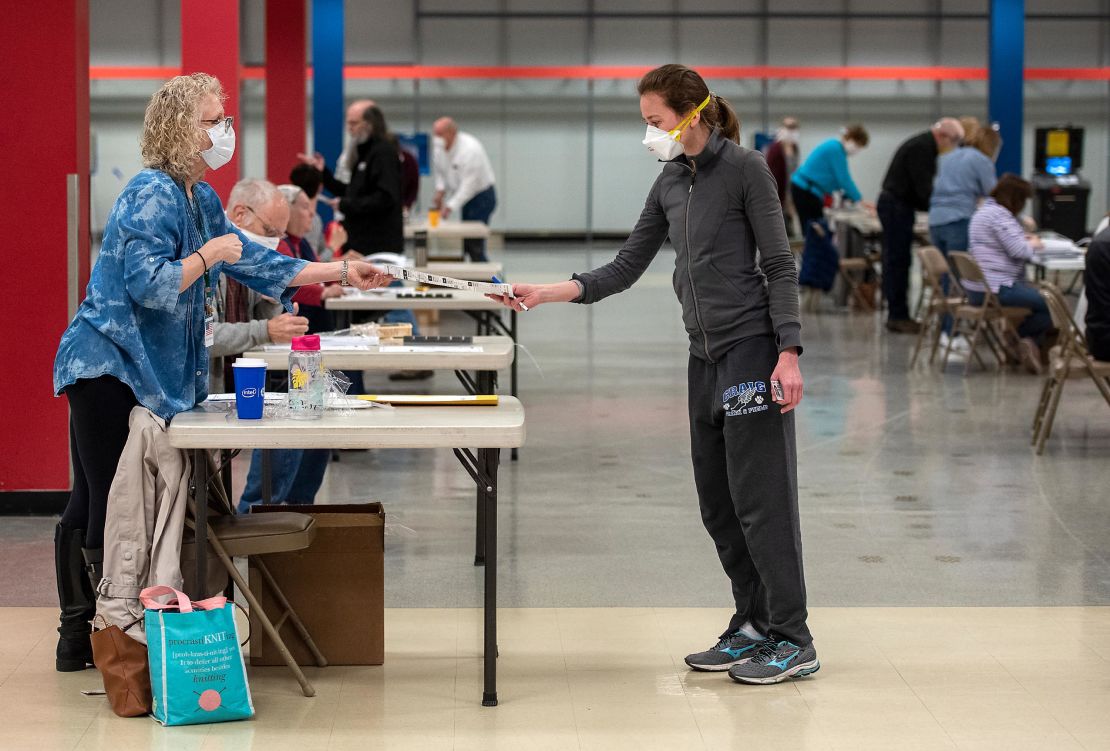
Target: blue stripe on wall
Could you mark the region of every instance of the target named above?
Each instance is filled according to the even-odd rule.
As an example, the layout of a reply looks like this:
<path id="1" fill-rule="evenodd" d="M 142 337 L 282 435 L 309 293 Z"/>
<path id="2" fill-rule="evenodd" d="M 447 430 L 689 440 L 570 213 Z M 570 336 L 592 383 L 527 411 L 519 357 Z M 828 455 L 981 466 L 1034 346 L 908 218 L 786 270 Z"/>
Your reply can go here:
<path id="1" fill-rule="evenodd" d="M 988 96 L 989 115 L 991 120 L 998 123 L 1003 146 L 997 162 L 998 173 L 1011 172 L 1022 175 L 1022 165 L 1024 38 L 1024 0 L 991 0 Z"/>

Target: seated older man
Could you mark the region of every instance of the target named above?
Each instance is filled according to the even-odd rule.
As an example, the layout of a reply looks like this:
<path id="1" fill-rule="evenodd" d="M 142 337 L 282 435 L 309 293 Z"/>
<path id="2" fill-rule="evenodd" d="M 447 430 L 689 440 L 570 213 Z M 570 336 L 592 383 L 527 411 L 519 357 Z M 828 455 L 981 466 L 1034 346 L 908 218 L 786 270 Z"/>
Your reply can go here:
<path id="1" fill-rule="evenodd" d="M 210 392 L 223 392 L 225 384 L 230 384 L 230 362 L 233 357 L 267 343 L 289 343 L 293 337 L 305 334 L 309 324 L 305 317 L 282 312 L 279 303 L 221 275 L 217 299 L 218 321 L 214 328 L 214 343 L 208 352 L 213 359 L 210 369 Z M 231 222 L 251 240 L 275 251 L 284 234 L 289 218 L 289 204 L 273 184 L 265 180 L 243 179 L 234 186 L 229 198 L 226 212 Z"/>

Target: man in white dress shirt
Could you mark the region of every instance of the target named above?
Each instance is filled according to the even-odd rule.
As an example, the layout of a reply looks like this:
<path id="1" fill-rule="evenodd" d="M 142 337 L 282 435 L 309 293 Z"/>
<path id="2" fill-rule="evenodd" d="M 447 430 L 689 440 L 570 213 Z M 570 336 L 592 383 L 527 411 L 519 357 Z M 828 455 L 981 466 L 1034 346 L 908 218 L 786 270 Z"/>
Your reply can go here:
<path id="1" fill-rule="evenodd" d="M 471 134 L 459 131 L 457 125 L 451 118 L 443 117 L 434 122 L 433 131 L 435 138 L 434 171 L 436 192 L 433 201 L 433 206 L 445 220 L 453 216 L 464 221 L 479 221 L 486 224 L 496 207 L 495 177 L 489 159 L 480 141 Z M 485 239 L 466 239 L 463 245 L 464 252 L 472 261 L 487 261 Z"/>

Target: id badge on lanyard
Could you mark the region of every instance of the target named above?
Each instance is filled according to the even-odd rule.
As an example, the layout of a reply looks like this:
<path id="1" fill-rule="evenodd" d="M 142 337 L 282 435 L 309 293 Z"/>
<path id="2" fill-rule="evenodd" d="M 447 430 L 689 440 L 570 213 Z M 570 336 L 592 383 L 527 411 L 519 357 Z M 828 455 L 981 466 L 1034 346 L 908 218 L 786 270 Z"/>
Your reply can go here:
<path id="1" fill-rule="evenodd" d="M 217 321 L 217 305 L 214 291 L 210 283 L 209 273 L 206 271 L 204 275 L 205 284 L 204 291 L 204 347 L 209 348 L 214 345 L 214 328 Z"/>
<path id="2" fill-rule="evenodd" d="M 211 282 L 210 272 L 206 269 L 203 276 L 204 280 L 204 334 L 203 341 L 206 348 L 214 346 L 214 331 L 218 316 L 216 294 Z M 204 244 L 206 236 L 203 218 L 198 209 L 187 197 L 187 204 L 195 233 L 194 238 L 197 250 L 193 252 L 199 252 L 199 248 Z"/>

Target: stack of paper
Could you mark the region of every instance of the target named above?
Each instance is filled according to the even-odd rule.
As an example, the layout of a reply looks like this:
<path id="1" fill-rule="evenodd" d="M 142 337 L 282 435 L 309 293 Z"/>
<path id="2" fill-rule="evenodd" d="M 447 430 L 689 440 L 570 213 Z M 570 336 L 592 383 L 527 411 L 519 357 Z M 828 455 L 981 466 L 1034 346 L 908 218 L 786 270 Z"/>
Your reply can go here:
<path id="1" fill-rule="evenodd" d="M 397 406 L 496 406 L 498 402 L 498 395 L 406 395 L 357 395 L 358 399 L 375 402 L 387 403 Z"/>

